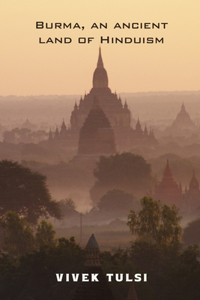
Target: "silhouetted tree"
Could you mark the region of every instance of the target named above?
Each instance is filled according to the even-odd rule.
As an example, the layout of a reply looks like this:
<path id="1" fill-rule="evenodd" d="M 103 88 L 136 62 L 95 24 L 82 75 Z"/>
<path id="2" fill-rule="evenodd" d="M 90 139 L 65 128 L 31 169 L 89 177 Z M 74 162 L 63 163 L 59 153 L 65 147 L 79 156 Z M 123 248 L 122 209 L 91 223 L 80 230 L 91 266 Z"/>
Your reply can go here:
<path id="1" fill-rule="evenodd" d="M 93 201 L 97 202 L 108 190 L 115 189 L 120 189 L 133 194 L 139 197 L 143 196 L 144 194 L 148 192 L 152 184 L 153 179 L 151 173 L 151 166 L 145 160 L 142 156 L 131 154 L 133 153 L 124 153 L 112 155 L 108 157 L 101 156 L 99 162 L 97 162 L 97 166 L 94 171 L 94 175 L 97 179 L 96 183 L 91 190 L 91 196 Z"/>
<path id="2" fill-rule="evenodd" d="M 24 255 L 16 261 L 13 258 L 11 261 L 9 255 L 4 254 L 0 255 L 0 299 L 5 300 L 9 299 L 14 300 L 30 299 L 31 297 L 35 300 L 57 300 L 55 299 L 65 300 L 66 298 L 71 300 L 73 293 L 78 284 L 71 281 L 66 284 L 66 282 L 57 282 L 55 274 L 58 273 L 81 273 L 85 261 L 84 252 L 75 242 L 74 238 L 67 239 L 61 238 L 56 245 L 46 245 L 35 251 Z"/>
<path id="3" fill-rule="evenodd" d="M 0 162 L 0 215 L 4 215 L 6 211 L 10 210 L 14 211 L 23 216 L 27 218 L 28 221 L 32 223 L 36 223 L 39 217 L 43 216 L 45 217 L 49 215 L 60 219 L 60 213 L 58 205 L 55 201 L 52 200 L 48 189 L 46 183 L 46 177 L 38 173 L 32 171 L 28 168 L 21 165 L 19 163 L 5 160 Z"/>
<path id="4" fill-rule="evenodd" d="M 64 198 L 66 199 L 62 199 L 58 202 L 61 212 L 62 216 L 66 216 L 69 215 L 75 211 L 75 205 L 74 201 L 70 198 Z"/>

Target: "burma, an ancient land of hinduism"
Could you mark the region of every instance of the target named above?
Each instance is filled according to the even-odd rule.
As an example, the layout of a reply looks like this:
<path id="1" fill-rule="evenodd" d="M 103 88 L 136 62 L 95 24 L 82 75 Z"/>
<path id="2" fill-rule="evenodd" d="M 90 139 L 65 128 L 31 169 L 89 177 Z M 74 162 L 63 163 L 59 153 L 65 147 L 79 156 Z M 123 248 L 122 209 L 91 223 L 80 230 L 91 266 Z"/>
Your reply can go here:
<path id="1" fill-rule="evenodd" d="M 75 104 L 74 108 L 71 114 L 70 122 L 70 126 L 67 130 L 64 121 L 60 132 L 56 131 L 55 134 L 50 133 L 49 140 L 55 139 L 62 142 L 64 137 L 66 143 L 70 146 L 78 147 L 79 133 L 80 130 L 85 131 L 86 129 L 82 129 L 83 126 L 88 129 L 89 125 L 92 129 L 93 124 L 91 116 L 87 121 L 87 125 L 84 123 L 93 106 L 94 99 L 97 99 L 100 107 L 99 110 L 99 118 L 101 118 L 100 108 L 102 109 L 109 123 L 109 127 L 113 128 L 115 135 L 116 144 L 118 150 L 126 150 L 137 144 L 149 146 L 156 146 L 157 141 L 152 130 L 148 131 L 146 125 L 143 131 L 139 119 L 135 129 L 132 128 L 131 123 L 131 113 L 126 102 L 123 105 L 121 98 L 116 93 L 112 93 L 108 85 L 108 77 L 107 72 L 104 66 L 100 47 L 97 65 L 93 75 L 93 86 L 89 93 L 79 100 L 79 105 Z M 83 145 L 84 135 L 83 133 L 79 145 L 79 155 L 83 149 L 82 155 L 86 153 Z M 108 131 L 101 134 L 106 140 L 108 136 Z M 112 155 L 113 149 L 109 151 Z M 105 153 L 108 153 L 107 149 Z M 104 153 L 102 150 L 100 153 Z M 98 119 L 98 114 L 96 116 Z M 92 114 L 94 114 L 93 110 Z"/>

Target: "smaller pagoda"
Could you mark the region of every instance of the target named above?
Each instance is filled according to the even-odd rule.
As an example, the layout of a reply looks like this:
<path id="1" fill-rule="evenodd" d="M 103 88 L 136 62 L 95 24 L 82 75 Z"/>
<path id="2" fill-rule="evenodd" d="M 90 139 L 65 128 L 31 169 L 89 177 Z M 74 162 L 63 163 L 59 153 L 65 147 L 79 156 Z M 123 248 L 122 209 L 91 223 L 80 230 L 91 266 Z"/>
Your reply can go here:
<path id="1" fill-rule="evenodd" d="M 189 184 L 189 188 L 190 189 L 186 190 L 184 197 L 186 202 L 186 207 L 188 215 L 189 214 L 198 214 L 200 209 L 200 192 L 199 183 L 197 179 L 194 170 L 193 173 L 191 180 Z"/>
<path id="2" fill-rule="evenodd" d="M 114 300 L 114 298 L 110 289 L 106 278 L 102 271 L 101 264 L 99 258 L 99 247 L 94 235 L 93 233 L 86 246 L 86 259 L 85 266 L 83 272 L 84 273 L 89 274 L 90 279 L 91 278 L 91 274 L 95 274 L 98 273 L 98 282 L 95 281 L 91 282 L 90 280 L 87 282 L 79 282 L 79 284 L 75 292 L 75 294 L 73 300 Z"/>
<path id="3" fill-rule="evenodd" d="M 155 199 L 159 199 L 163 202 L 169 205 L 173 205 L 174 204 L 179 207 L 182 207 L 183 201 L 183 197 L 181 184 L 179 185 L 175 182 L 171 169 L 169 165 L 169 161 L 167 159 L 167 164 L 165 169 L 163 175 L 162 181 L 155 187 Z"/>

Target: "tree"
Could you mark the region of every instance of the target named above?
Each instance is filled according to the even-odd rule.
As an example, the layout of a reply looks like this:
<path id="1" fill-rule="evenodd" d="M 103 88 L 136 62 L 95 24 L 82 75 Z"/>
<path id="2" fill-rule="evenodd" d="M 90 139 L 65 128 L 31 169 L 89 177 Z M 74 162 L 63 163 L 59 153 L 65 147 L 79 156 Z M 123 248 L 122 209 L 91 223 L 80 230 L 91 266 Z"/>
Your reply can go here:
<path id="1" fill-rule="evenodd" d="M 4 217 L 1 217 L 0 222 L 0 227 L 3 232 L 4 238 L 4 250 L 5 250 L 10 254 L 16 256 L 24 254 L 29 252 L 33 250 L 35 241 L 34 238 L 33 231 L 30 226 L 24 218 L 20 218 L 20 217 L 16 212 L 8 211 Z"/>
<path id="2" fill-rule="evenodd" d="M 144 239 L 151 243 L 155 243 L 160 246 L 174 246 L 180 244 L 181 232 L 181 228 L 179 224 L 181 218 L 178 214 L 178 209 L 174 205 L 170 207 L 166 205 L 162 205 L 160 201 L 156 201 L 150 197 L 145 197 L 141 199 L 141 210 L 137 213 L 132 210 L 128 216 L 128 225 L 132 233 L 137 235 L 138 239 Z"/>
<path id="3" fill-rule="evenodd" d="M 138 197 L 140 197 L 149 190 L 152 184 L 153 180 L 151 173 L 151 166 L 145 160 L 142 156 L 136 155 L 128 152 L 126 153 L 117 154 L 107 157 L 101 156 L 99 161 L 94 171 L 94 175 L 97 179 L 96 183 L 91 190 L 91 196 L 93 201 L 97 202 L 103 194 L 112 189 L 120 189 L 133 194 Z"/>
<path id="4" fill-rule="evenodd" d="M 75 205 L 74 201 L 70 198 L 64 198 L 66 199 L 62 199 L 58 202 L 61 212 L 62 216 L 67 216 L 74 212 L 75 210 Z"/>
<path id="5" fill-rule="evenodd" d="M 45 220 L 43 220 L 38 224 L 36 234 L 36 242 L 38 246 L 42 246 L 46 245 L 53 246 L 55 243 L 55 230 L 53 229 L 53 225 Z"/>
<path id="6" fill-rule="evenodd" d="M 27 218 L 28 221 L 32 223 L 36 223 L 39 217 L 43 216 L 45 217 L 49 215 L 60 219 L 60 213 L 58 204 L 52 200 L 46 183 L 46 177 L 38 173 L 34 172 L 28 168 L 21 165 L 19 163 L 6 160 L 0 161 L 0 215 L 4 215 L 6 211 L 10 210 L 14 211 L 23 216 Z"/>
<path id="7" fill-rule="evenodd" d="M 133 195 L 117 189 L 112 189 L 114 190 L 110 190 L 103 196 L 102 196 L 98 204 L 98 208 L 102 211 L 111 212 L 120 212 L 121 214 L 126 213 L 133 207 L 134 203 L 134 197 Z"/>

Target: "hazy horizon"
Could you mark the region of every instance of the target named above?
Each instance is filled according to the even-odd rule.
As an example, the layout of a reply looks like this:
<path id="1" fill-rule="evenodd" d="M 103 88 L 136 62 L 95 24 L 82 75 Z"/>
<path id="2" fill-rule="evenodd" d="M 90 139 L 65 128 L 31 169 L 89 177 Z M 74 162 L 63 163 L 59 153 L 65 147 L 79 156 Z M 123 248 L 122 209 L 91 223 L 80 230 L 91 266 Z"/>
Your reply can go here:
<path id="1" fill-rule="evenodd" d="M 164 91 L 166 90 L 154 91 L 136 92 L 125 92 L 127 91 L 119 92 L 116 91 L 117 95 L 121 96 L 122 95 L 127 95 L 125 94 L 131 95 L 142 94 L 140 95 L 147 94 L 165 94 L 170 93 L 174 94 L 185 93 L 200 93 L 200 89 L 198 90 L 178 90 Z M 49 97 L 47 96 L 52 97 L 56 96 L 63 97 L 61 96 L 73 97 L 77 97 L 84 96 L 84 94 L 77 94 L 79 93 L 73 94 L 62 94 L 56 93 L 58 94 L 33 94 L 35 95 L 30 94 L 24 95 L 26 94 L 20 94 L 18 95 L 14 94 L 0 95 L 1 98 L 12 97 L 20 98 L 21 97 Z M 111 87 L 111 92 L 116 92 L 112 90 L 112 88 Z"/>

